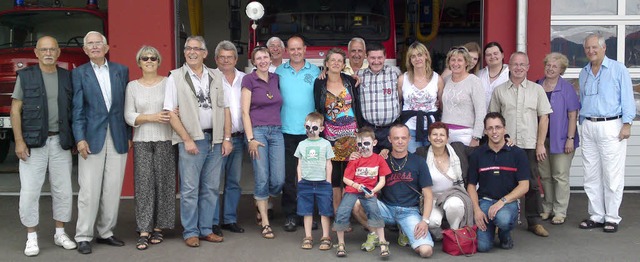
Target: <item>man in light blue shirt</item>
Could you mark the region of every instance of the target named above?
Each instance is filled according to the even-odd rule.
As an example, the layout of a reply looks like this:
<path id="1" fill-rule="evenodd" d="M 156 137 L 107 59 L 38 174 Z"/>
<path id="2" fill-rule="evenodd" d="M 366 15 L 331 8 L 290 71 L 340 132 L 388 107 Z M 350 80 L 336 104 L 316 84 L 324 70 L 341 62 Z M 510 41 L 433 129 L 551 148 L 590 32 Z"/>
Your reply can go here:
<path id="1" fill-rule="evenodd" d="M 606 45 L 603 37 L 598 34 L 591 34 L 584 40 L 584 51 L 590 62 L 582 70 L 579 75 L 580 95 L 582 106 L 579 119 L 582 129 L 581 133 L 584 174 L 584 188 L 589 200 L 588 210 L 590 217 L 582 221 L 578 227 L 585 229 L 589 229 L 597 227 L 604 227 L 604 232 L 613 233 L 617 231 L 621 218 L 618 213 L 619 207 L 622 202 L 627 141 L 636 111 L 630 75 L 623 63 L 605 57 Z"/>
<path id="2" fill-rule="evenodd" d="M 297 159 L 294 155 L 299 143 L 307 138 L 305 127 L 305 117 L 311 112 L 315 111 L 315 106 L 313 92 L 313 85 L 320 72 L 318 67 L 309 63 L 305 59 L 306 47 L 302 38 L 298 36 L 293 36 L 287 42 L 287 46 L 286 50 L 290 57 L 289 61 L 280 65 L 275 71 L 279 76 L 279 86 L 283 101 L 281 112 L 282 128 L 285 146 L 285 183 L 283 188 L 282 203 L 282 209 L 286 218 L 284 227 L 285 231 L 291 232 L 297 230 L 297 203 L 296 199 L 297 195 Z"/>

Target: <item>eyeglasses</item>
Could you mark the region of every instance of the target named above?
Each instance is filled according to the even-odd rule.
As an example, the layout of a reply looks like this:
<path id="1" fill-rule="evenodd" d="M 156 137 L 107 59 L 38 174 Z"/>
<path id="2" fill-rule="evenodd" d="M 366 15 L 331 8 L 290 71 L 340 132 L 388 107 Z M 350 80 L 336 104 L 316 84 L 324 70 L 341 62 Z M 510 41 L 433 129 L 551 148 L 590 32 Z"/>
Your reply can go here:
<path id="1" fill-rule="evenodd" d="M 229 61 L 234 59 L 236 57 L 234 56 L 217 56 L 218 60 L 225 61 Z"/>
<path id="2" fill-rule="evenodd" d="M 503 129 L 505 127 L 503 126 L 489 126 L 491 127 L 487 127 L 484 129 L 491 132 L 495 130 L 495 131 L 499 131 Z"/>
<path id="3" fill-rule="evenodd" d="M 184 49 L 185 52 L 190 51 L 205 51 L 206 49 L 198 47 L 196 47 L 186 46 Z"/>
<path id="4" fill-rule="evenodd" d="M 366 142 L 357 142 L 357 146 L 360 147 L 367 146 L 371 146 L 372 143 L 368 141 L 364 141 Z"/>
<path id="5" fill-rule="evenodd" d="M 84 45 L 90 48 L 99 47 L 100 47 L 104 46 L 104 42 L 89 42 Z"/>
<path id="6" fill-rule="evenodd" d="M 309 131 L 318 131 L 319 129 L 319 127 L 314 125 L 314 126 L 305 125 L 306 130 Z"/>
<path id="7" fill-rule="evenodd" d="M 59 51 L 58 50 L 58 48 L 37 48 L 37 52 L 38 51 L 42 53 L 44 53 L 51 52 L 51 53 Z"/>
<path id="8" fill-rule="evenodd" d="M 523 63 L 520 63 L 516 64 L 509 64 L 512 66 L 516 68 L 520 67 L 524 68 L 528 66 L 529 66 L 529 64 Z"/>
<path id="9" fill-rule="evenodd" d="M 158 59 L 158 57 L 152 56 L 148 57 L 140 57 L 140 60 L 145 61 L 145 62 L 151 60 L 153 62 L 157 61 Z"/>

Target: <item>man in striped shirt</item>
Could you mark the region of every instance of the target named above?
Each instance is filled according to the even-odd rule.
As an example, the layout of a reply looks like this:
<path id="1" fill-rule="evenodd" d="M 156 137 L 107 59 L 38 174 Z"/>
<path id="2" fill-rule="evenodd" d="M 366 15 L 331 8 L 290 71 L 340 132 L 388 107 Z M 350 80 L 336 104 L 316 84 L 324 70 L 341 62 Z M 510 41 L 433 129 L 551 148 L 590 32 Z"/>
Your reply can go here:
<path id="1" fill-rule="evenodd" d="M 359 92 L 360 92 L 362 112 L 365 124 L 374 128 L 376 137 L 378 143 L 374 149 L 375 152 L 385 155 L 391 147 L 391 145 L 387 138 L 389 133 L 390 126 L 399 118 L 401 111 L 400 99 L 401 95 L 401 91 L 398 87 L 398 79 L 400 72 L 398 68 L 394 66 L 384 65 L 386 58 L 386 53 L 384 47 L 378 44 L 370 44 L 367 49 L 367 59 L 369 67 L 358 70 L 357 75 L 360 82 Z"/>

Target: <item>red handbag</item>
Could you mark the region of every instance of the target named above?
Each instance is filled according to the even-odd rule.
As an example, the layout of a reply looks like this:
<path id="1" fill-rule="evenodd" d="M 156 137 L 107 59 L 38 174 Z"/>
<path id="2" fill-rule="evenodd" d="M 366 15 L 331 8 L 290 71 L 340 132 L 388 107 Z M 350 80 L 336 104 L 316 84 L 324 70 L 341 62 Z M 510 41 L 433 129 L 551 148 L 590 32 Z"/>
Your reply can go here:
<path id="1" fill-rule="evenodd" d="M 463 255 L 467 256 L 471 256 L 477 252 L 477 247 L 478 243 L 477 236 L 477 226 L 474 225 L 473 227 L 467 226 L 457 229 L 447 229 L 443 231 L 443 240 L 442 244 L 443 248 L 443 251 L 451 255 L 456 256 Z"/>

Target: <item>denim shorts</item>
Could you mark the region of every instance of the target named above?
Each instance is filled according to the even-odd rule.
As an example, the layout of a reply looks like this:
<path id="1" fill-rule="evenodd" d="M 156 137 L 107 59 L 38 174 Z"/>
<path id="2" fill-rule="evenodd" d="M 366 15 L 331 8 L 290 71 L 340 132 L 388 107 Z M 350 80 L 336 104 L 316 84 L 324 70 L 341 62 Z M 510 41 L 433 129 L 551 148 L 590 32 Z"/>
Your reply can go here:
<path id="1" fill-rule="evenodd" d="M 300 216 L 309 216 L 313 215 L 314 207 L 314 202 L 318 207 L 318 213 L 322 216 L 333 217 L 333 192 L 331 184 L 325 180 L 319 181 L 311 181 L 303 179 L 297 183 L 297 214 Z"/>
<path id="2" fill-rule="evenodd" d="M 379 202 L 376 197 L 366 198 L 364 193 L 345 193 L 337 210 L 333 228 L 337 231 L 344 231 L 349 228 L 351 215 L 355 203 L 359 200 L 367 216 L 367 223 L 369 227 L 376 228 L 380 228 L 384 227 L 384 222 L 381 216 L 381 213 L 376 202 Z"/>
<path id="3" fill-rule="evenodd" d="M 383 201 L 377 201 L 381 215 L 385 222 L 385 224 L 391 224 L 389 225 L 397 224 L 408 238 L 412 248 L 415 249 L 423 245 L 428 245 L 433 247 L 434 243 L 430 234 L 429 233 L 424 237 L 419 239 L 415 239 L 414 232 L 415 226 L 422 221 L 422 217 L 419 212 L 418 207 L 406 207 L 386 205 Z"/>

